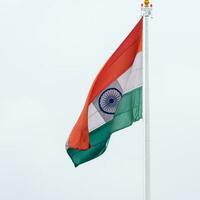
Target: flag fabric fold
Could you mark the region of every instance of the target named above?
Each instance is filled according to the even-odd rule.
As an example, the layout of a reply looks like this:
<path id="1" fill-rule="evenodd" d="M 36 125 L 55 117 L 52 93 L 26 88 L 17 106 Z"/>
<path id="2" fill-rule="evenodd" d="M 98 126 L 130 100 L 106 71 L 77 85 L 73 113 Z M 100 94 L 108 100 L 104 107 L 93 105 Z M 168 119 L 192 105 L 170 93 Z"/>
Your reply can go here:
<path id="1" fill-rule="evenodd" d="M 106 150 L 111 134 L 114 132 L 129 126 L 134 122 L 142 118 L 142 27 L 142 19 L 141 19 L 134 28 L 114 53 L 105 64 L 97 76 L 92 85 L 88 95 L 83 109 L 74 127 L 73 128 L 66 144 L 66 149 L 74 164 L 76 166 L 82 163 L 86 162 L 99 156 Z"/>

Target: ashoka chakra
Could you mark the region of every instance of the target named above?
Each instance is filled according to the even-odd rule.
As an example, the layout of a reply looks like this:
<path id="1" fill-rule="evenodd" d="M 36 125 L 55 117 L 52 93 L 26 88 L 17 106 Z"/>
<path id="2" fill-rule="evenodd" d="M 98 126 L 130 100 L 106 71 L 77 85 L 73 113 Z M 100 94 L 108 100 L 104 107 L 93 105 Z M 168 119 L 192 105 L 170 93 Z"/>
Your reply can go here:
<path id="1" fill-rule="evenodd" d="M 99 100 L 99 107 L 101 111 L 107 114 L 114 114 L 116 111 L 119 101 L 121 100 L 122 94 L 118 89 L 114 88 L 111 88 L 107 89 L 100 95 Z"/>

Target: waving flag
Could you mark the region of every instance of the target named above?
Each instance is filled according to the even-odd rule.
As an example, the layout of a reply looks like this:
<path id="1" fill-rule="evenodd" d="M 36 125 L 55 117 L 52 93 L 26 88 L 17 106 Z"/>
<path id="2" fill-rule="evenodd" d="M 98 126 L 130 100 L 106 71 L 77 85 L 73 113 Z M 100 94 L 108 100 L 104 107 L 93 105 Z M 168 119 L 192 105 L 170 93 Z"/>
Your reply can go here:
<path id="1" fill-rule="evenodd" d="M 99 156 L 106 150 L 111 134 L 114 132 L 129 126 L 134 122 L 142 118 L 142 18 L 123 42 L 106 63 L 101 70 L 94 81 L 88 95 L 83 109 L 70 135 L 66 145 L 66 149 L 74 164 L 76 166 L 82 163 L 86 162 Z"/>

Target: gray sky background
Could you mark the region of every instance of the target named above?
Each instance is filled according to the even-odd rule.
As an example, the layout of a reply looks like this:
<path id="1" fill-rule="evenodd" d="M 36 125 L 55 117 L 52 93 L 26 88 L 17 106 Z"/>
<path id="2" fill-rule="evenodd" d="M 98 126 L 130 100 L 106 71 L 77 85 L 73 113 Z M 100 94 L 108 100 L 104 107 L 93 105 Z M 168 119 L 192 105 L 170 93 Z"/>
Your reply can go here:
<path id="1" fill-rule="evenodd" d="M 0 0 L 0 166 L 0 199 L 7 200 L 56 200 L 103 200 L 143 200 L 143 130 L 141 121 L 128 128 L 114 134 L 104 155 L 90 162 L 75 169 L 64 148 L 67 137 L 81 110 L 91 83 L 101 67 L 137 22 L 140 16 L 140 0 L 103 0 L 99 1 L 89 0 L 82 1 L 78 0 L 37 0 L 33 1 L 21 0 Z M 199 9 L 200 5 L 199 1 L 192 0 L 187 2 L 170 0 L 166 1 L 158 1 L 154 0 L 154 18 L 150 23 L 150 90 L 151 112 L 152 200 L 179 200 L 200 200 L 200 144 L 200 73 L 199 46 L 200 42 Z"/>

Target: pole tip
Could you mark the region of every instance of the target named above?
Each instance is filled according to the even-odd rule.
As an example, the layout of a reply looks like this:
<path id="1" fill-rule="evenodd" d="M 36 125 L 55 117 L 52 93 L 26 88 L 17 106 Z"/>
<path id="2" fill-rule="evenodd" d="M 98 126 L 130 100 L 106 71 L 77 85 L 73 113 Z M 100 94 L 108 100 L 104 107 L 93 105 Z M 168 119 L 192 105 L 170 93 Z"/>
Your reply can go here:
<path id="1" fill-rule="evenodd" d="M 144 3 L 145 7 L 148 7 L 150 3 L 150 1 L 148 0 L 144 0 Z"/>

